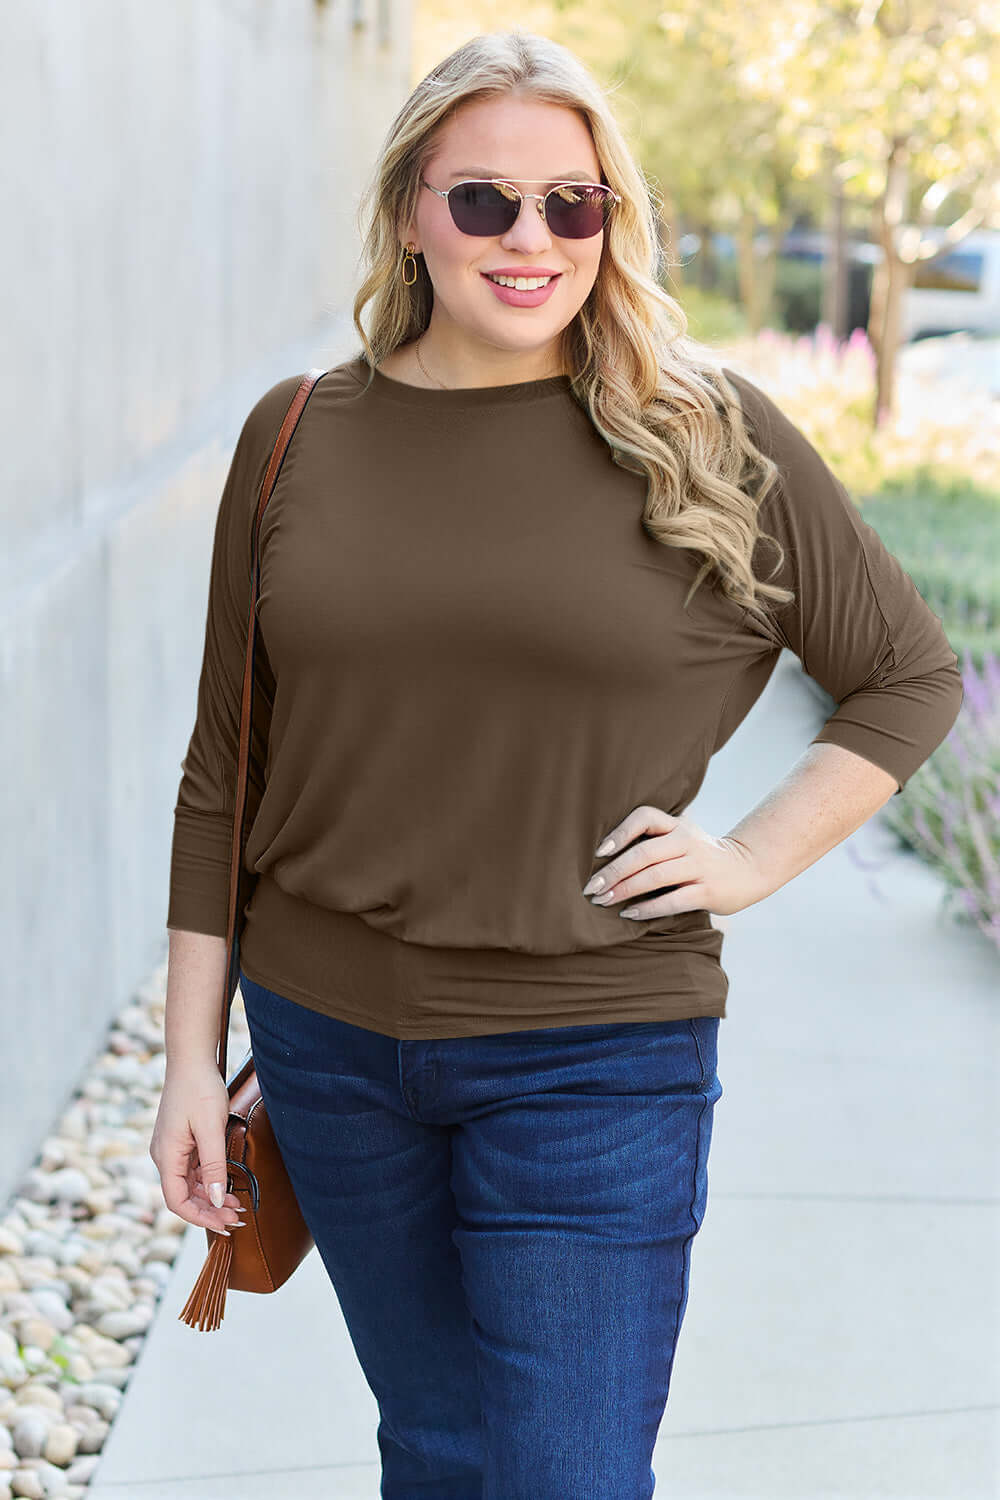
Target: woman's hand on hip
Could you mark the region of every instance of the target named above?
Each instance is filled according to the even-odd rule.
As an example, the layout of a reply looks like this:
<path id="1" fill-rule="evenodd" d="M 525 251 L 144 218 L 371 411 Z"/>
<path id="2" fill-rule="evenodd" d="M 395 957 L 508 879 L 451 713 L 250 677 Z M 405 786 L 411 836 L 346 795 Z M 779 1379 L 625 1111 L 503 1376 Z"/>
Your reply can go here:
<path id="1" fill-rule="evenodd" d="M 652 805 L 639 805 L 610 830 L 606 840 L 597 847 L 609 856 L 606 863 L 594 873 L 582 892 L 597 905 L 613 907 L 628 901 L 618 915 L 638 919 L 648 919 L 701 909 L 724 915 L 737 912 L 768 896 L 772 891 L 749 848 L 735 837 L 713 837 L 685 814 L 676 817 Z M 644 900 L 644 896 L 667 885 L 675 888 Z M 613 849 L 606 848 L 607 840 L 613 841 Z"/>

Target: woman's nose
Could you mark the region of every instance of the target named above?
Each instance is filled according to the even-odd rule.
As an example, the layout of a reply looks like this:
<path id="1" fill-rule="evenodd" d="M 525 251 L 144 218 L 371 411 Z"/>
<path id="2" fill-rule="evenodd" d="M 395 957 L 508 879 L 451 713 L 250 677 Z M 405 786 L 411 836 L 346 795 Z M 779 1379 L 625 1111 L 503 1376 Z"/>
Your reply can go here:
<path id="1" fill-rule="evenodd" d="M 551 234 L 543 214 L 543 201 L 540 196 L 525 195 L 517 220 L 503 240 L 514 240 L 521 245 L 526 243 L 536 246 L 551 243 Z"/>

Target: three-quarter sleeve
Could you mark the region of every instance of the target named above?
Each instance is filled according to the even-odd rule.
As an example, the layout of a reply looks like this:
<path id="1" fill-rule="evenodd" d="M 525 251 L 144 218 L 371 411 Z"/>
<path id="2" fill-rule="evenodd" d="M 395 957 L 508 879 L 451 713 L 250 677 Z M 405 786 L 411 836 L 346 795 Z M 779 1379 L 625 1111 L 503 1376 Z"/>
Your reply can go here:
<path id="1" fill-rule="evenodd" d="M 278 428 L 298 380 L 293 378 L 278 383 L 259 400 L 245 420 L 234 451 L 217 510 L 210 566 L 206 625 L 194 724 L 184 758 L 174 812 L 166 927 L 227 936 L 230 872 L 238 763 L 240 717 L 250 600 L 253 527 L 261 485 Z M 273 701 L 273 679 L 259 629 L 255 655 L 253 718 L 246 827 L 252 826 L 252 810 L 262 796 L 268 725 Z"/>
<path id="2" fill-rule="evenodd" d="M 794 602 L 770 607 L 780 641 L 800 659 L 806 672 L 830 694 L 838 706 L 811 742 L 837 744 L 873 762 L 897 780 L 897 794 L 953 727 L 963 700 L 962 675 L 940 620 L 925 601 L 910 576 L 863 517 L 842 482 L 831 471 L 814 446 L 767 395 L 744 378 L 725 373 L 738 392 L 755 442 L 779 465 L 780 477 L 760 506 L 759 525 L 781 543 L 786 556 L 774 572 L 775 548 L 759 539 L 754 562 L 755 575 L 794 590 Z"/>

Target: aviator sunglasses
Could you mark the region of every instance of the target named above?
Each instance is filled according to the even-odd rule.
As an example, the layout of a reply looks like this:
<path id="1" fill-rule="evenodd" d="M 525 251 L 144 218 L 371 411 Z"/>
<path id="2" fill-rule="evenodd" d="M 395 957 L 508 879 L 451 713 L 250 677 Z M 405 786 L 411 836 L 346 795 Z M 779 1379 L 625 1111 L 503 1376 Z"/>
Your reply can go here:
<path id="1" fill-rule="evenodd" d="M 437 189 L 421 178 L 422 185 L 447 201 L 453 222 L 463 234 L 479 237 L 498 237 L 507 233 L 516 223 L 525 197 L 534 199 L 541 217 L 553 234 L 560 238 L 587 239 L 601 232 L 620 196 L 606 185 L 582 182 L 565 182 L 554 185 L 546 194 L 523 194 L 509 181 L 498 179 L 473 179 L 460 181 L 446 190 Z"/>

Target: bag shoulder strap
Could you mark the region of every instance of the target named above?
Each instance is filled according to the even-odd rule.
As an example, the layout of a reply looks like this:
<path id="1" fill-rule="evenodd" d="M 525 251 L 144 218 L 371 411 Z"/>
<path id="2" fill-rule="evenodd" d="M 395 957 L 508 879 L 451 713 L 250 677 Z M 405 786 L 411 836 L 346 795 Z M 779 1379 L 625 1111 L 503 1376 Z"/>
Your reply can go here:
<path id="1" fill-rule="evenodd" d="M 257 606 L 260 585 L 259 538 L 262 515 L 272 493 L 288 447 L 302 413 L 315 386 L 326 370 L 311 367 L 303 376 L 293 396 L 280 427 L 262 482 L 254 520 L 246 650 L 242 690 L 237 781 L 230 869 L 229 906 L 227 929 L 227 961 L 220 1004 L 218 1062 L 222 1078 L 228 1083 L 227 1058 L 231 1006 L 239 978 L 239 948 L 240 934 L 238 918 L 243 906 L 244 872 L 243 868 L 244 824 L 248 790 L 250 737 L 253 705 L 254 663 L 257 634 Z"/>

